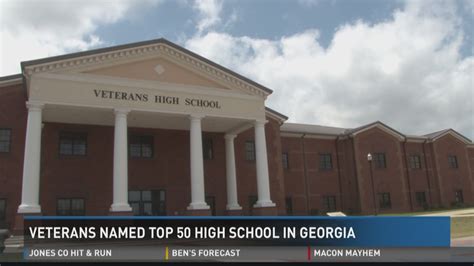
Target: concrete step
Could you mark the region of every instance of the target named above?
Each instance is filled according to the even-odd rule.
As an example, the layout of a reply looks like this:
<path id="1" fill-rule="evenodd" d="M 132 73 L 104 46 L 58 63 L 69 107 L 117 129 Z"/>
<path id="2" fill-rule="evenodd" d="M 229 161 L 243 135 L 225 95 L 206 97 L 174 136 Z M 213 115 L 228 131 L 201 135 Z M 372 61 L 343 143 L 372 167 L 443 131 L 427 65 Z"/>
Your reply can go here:
<path id="1" fill-rule="evenodd" d="M 21 253 L 23 252 L 24 242 L 24 237 L 22 236 L 13 236 L 13 235 L 6 239 L 4 243 L 5 247 L 4 253 Z"/>

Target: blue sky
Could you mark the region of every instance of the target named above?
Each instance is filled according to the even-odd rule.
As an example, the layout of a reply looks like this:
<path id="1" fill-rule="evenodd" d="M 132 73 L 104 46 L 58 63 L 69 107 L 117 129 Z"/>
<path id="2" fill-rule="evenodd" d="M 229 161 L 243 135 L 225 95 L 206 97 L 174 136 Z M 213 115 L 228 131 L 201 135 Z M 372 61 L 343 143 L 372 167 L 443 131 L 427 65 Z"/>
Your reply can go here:
<path id="1" fill-rule="evenodd" d="M 289 116 L 291 121 L 345 127 L 354 127 L 380 120 L 407 134 L 424 134 L 446 128 L 454 128 L 469 138 L 474 139 L 474 59 L 473 54 L 474 0 L 445 1 L 431 0 L 416 1 L 340 0 L 226 0 L 137 0 L 76 0 L 68 1 L 0 0 L 0 75 L 18 74 L 20 61 L 84 50 L 163 37 L 215 61 L 273 89 L 275 93 L 267 100 L 267 105 Z"/>

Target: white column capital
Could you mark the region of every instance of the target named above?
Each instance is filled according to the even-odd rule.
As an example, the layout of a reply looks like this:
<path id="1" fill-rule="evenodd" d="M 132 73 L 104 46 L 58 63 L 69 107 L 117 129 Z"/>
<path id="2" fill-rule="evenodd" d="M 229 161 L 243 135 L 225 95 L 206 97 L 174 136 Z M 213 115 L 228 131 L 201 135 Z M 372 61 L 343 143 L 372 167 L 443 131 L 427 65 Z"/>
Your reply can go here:
<path id="1" fill-rule="evenodd" d="M 197 121 L 202 120 L 205 116 L 206 115 L 200 114 L 190 114 L 188 118 L 192 121 Z"/>
<path id="2" fill-rule="evenodd" d="M 265 120 L 255 120 L 254 122 L 254 126 L 263 126 L 269 121 Z"/>
<path id="3" fill-rule="evenodd" d="M 118 108 L 114 109 L 115 116 L 116 115 L 126 115 L 124 116 L 128 115 L 128 114 L 131 110 L 129 109 L 121 108 Z"/>
<path id="4" fill-rule="evenodd" d="M 35 102 L 26 102 L 26 105 L 29 111 L 40 111 L 44 108 L 44 104 L 43 103 Z"/>
<path id="5" fill-rule="evenodd" d="M 225 134 L 224 137 L 226 140 L 233 140 L 238 136 L 235 134 Z"/>

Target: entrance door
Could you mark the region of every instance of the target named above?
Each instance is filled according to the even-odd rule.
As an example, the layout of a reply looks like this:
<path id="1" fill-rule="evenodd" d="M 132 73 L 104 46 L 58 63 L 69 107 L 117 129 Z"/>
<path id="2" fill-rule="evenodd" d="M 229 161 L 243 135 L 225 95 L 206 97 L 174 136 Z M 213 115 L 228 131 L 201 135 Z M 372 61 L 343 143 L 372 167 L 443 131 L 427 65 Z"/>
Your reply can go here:
<path id="1" fill-rule="evenodd" d="M 166 195 L 165 190 L 134 190 L 129 192 L 129 203 L 132 209 L 134 215 L 139 216 L 162 216 L 166 215 Z"/>
<path id="2" fill-rule="evenodd" d="M 215 200 L 215 196 L 206 196 L 206 203 L 210 206 L 211 214 L 212 216 L 216 216 Z"/>

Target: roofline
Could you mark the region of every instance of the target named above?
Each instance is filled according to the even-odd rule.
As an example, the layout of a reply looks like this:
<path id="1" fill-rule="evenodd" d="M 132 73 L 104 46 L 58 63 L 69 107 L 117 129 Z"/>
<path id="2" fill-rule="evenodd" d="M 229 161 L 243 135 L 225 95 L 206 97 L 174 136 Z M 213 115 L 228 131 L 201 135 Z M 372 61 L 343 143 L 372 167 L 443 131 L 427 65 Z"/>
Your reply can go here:
<path id="1" fill-rule="evenodd" d="M 283 122 L 289 119 L 288 118 L 288 117 L 268 107 L 265 107 L 265 111 L 277 117 Z"/>
<path id="2" fill-rule="evenodd" d="M 462 139 L 467 143 L 465 144 L 473 144 L 471 140 L 458 132 L 455 130 L 451 128 L 449 128 L 442 133 L 433 137 L 434 138 L 430 138 L 433 142 L 446 135 L 447 134 L 453 134 L 453 133 Z M 443 131 L 442 129 L 441 131 L 437 131 L 439 132 Z M 436 133 L 435 131 L 434 133 Z"/>
<path id="3" fill-rule="evenodd" d="M 14 79 L 18 79 L 22 78 L 22 74 L 20 73 L 11 75 L 4 76 L 0 76 L 0 81 L 10 80 Z"/>
<path id="4" fill-rule="evenodd" d="M 17 84 L 21 84 L 23 81 L 23 76 L 20 72 L 19 74 L 17 74 L 5 76 L 0 77 L 0 86 L 5 86 Z"/>
<path id="5" fill-rule="evenodd" d="M 380 121 L 376 121 L 369 124 L 353 129 L 348 132 L 347 133 L 352 136 L 357 134 L 362 131 L 368 128 L 373 126 L 380 125 L 392 131 L 402 139 L 406 140 L 407 137 L 405 135 L 398 131 L 392 128 Z"/>
<path id="6" fill-rule="evenodd" d="M 107 47 L 95 49 L 79 52 L 56 56 L 32 60 L 26 61 L 21 62 L 21 69 L 23 73 L 25 68 L 26 67 L 41 64 L 49 63 L 54 61 L 70 59 L 78 57 L 91 55 L 114 51 L 117 50 L 132 48 L 154 44 L 164 44 L 169 46 L 180 51 L 198 59 L 206 63 L 240 79 L 262 90 L 267 94 L 273 93 L 272 90 L 235 72 L 212 61 L 187 49 L 176 44 L 163 38 L 150 40 Z"/>

